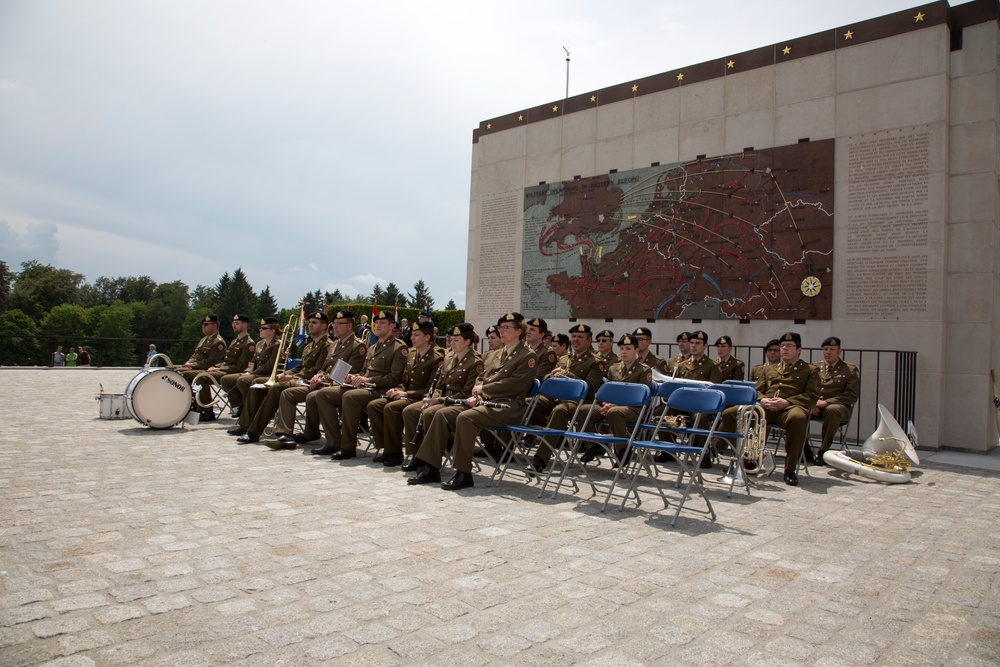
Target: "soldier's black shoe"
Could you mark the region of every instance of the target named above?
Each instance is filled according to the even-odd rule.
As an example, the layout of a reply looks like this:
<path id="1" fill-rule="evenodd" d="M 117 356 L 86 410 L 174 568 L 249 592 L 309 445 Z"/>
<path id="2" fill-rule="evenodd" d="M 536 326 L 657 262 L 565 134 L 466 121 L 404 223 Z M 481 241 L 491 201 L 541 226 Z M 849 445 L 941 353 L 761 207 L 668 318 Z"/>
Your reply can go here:
<path id="1" fill-rule="evenodd" d="M 414 456 L 409 456 L 402 462 L 401 469 L 405 472 L 411 472 L 420 470 L 425 464 L 419 459 Z"/>
<path id="2" fill-rule="evenodd" d="M 798 478 L 795 472 L 791 470 L 785 470 L 783 479 L 785 484 L 791 486 L 798 486 L 799 483 Z"/>
<path id="3" fill-rule="evenodd" d="M 199 414 L 199 423 L 207 422 L 216 420 L 216 416 L 213 410 L 208 410 Z"/>
<path id="4" fill-rule="evenodd" d="M 372 462 L 375 463 L 380 463 L 384 462 L 386 454 L 382 450 L 378 450 L 380 451 L 373 457 Z"/>
<path id="5" fill-rule="evenodd" d="M 587 463 L 591 462 L 596 459 L 600 451 L 600 446 L 595 444 L 591 444 L 583 454 L 581 455 L 580 460 L 581 463 Z"/>
<path id="6" fill-rule="evenodd" d="M 287 440 L 280 439 L 273 441 L 266 441 L 264 444 L 272 450 L 294 450 L 298 447 L 291 439 Z"/>
<path id="7" fill-rule="evenodd" d="M 239 436 L 244 434 L 247 432 L 247 428 L 238 424 L 226 430 L 227 434 L 234 436 Z"/>
<path id="8" fill-rule="evenodd" d="M 277 442 L 278 442 L 286 446 L 285 449 L 295 449 L 298 444 L 293 436 L 289 434 L 282 434 L 277 438 Z"/>
<path id="9" fill-rule="evenodd" d="M 827 465 L 824 460 L 824 456 L 827 450 L 819 450 L 815 457 L 815 465 L 819 466 L 823 466 Z"/>
<path id="10" fill-rule="evenodd" d="M 815 458 L 814 453 L 808 444 L 804 447 L 803 452 L 805 461 L 810 464 L 815 464 Z"/>
<path id="11" fill-rule="evenodd" d="M 386 453 L 383 458 L 382 463 L 384 467 L 394 467 L 398 466 L 402 463 L 404 459 L 403 454 L 399 453 Z"/>
<path id="12" fill-rule="evenodd" d="M 323 447 L 315 448 L 311 449 L 311 454 L 316 455 L 322 456 L 331 455 L 339 451 L 339 448 L 328 445 L 324 445 Z"/>
<path id="13" fill-rule="evenodd" d="M 416 485 L 441 482 L 440 470 L 425 464 L 420 468 L 416 476 L 408 479 L 407 482 L 410 485 Z"/>
<path id="14" fill-rule="evenodd" d="M 356 450 L 339 449 L 330 456 L 334 460 L 343 460 L 355 458 L 357 455 Z"/>
<path id="15" fill-rule="evenodd" d="M 246 444 L 255 443 L 259 441 L 259 436 L 247 431 L 237 439 L 237 444 Z"/>
<path id="16" fill-rule="evenodd" d="M 654 463 L 666 463 L 675 462 L 676 458 L 671 453 L 667 452 L 658 452 L 654 457 Z"/>
<path id="17" fill-rule="evenodd" d="M 239 407 L 232 408 L 230 412 L 230 416 L 237 419 L 241 416 L 243 408 L 242 406 L 237 406 Z"/>
<path id="18" fill-rule="evenodd" d="M 308 443 L 315 439 L 309 438 L 303 434 L 296 434 L 292 436 L 296 444 L 303 445 Z"/>
<path id="19" fill-rule="evenodd" d="M 474 486 L 474 480 L 471 474 L 460 471 L 456 471 L 455 475 L 447 482 L 441 484 L 442 489 L 454 491 Z"/>
<path id="20" fill-rule="evenodd" d="M 545 466 L 545 462 L 537 455 L 533 455 L 530 461 L 530 467 L 527 471 L 528 475 L 532 477 L 539 474 L 544 470 Z"/>
<path id="21" fill-rule="evenodd" d="M 711 455 L 706 454 L 700 463 L 699 468 L 702 469 L 709 469 L 713 467 Z"/>

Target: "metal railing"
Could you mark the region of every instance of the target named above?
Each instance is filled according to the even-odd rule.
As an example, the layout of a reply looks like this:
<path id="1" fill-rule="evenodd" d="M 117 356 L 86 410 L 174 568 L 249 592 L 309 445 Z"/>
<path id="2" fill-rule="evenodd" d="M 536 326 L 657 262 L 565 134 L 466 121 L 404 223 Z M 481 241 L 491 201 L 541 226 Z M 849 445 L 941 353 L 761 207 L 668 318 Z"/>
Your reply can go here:
<path id="1" fill-rule="evenodd" d="M 149 344 L 157 345 L 157 352 L 164 352 L 180 343 L 183 355 L 176 355 L 181 362 L 188 359 L 200 339 L 123 338 L 82 336 L 76 337 L 54 334 L 26 336 L 19 334 L 0 334 L 0 366 L 25 366 L 44 367 L 52 365 L 52 358 L 56 345 L 69 345 L 66 340 L 71 340 L 73 345 L 83 345 L 90 355 L 92 368 L 105 366 L 105 351 L 113 344 L 130 343 L 135 349 L 133 364 L 121 364 L 142 366 L 145 362 Z M 19 341 L 32 341 L 36 343 L 35 348 L 42 352 L 35 358 L 30 357 L 13 359 L 13 363 L 4 363 L 5 349 Z"/>

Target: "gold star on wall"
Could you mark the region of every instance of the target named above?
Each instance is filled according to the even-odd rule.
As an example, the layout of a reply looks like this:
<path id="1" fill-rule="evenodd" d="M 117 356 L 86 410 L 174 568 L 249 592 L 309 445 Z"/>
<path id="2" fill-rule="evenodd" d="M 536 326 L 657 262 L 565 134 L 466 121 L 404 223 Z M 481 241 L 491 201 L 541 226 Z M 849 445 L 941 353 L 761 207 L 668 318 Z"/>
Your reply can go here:
<path id="1" fill-rule="evenodd" d="M 552 108 L 553 113 L 557 112 L 558 110 L 558 105 L 554 105 Z"/>
<path id="2" fill-rule="evenodd" d="M 854 34 L 853 31 L 849 30 L 844 34 L 844 39 L 846 40 L 850 40 L 852 39 Z"/>
<path id="3" fill-rule="evenodd" d="M 926 15 L 921 12 L 918 12 L 918 14 L 914 16 L 915 22 L 921 22 L 923 21 L 925 16 Z"/>
<path id="4" fill-rule="evenodd" d="M 638 91 L 638 85 L 633 84 L 631 88 L 631 91 L 634 93 Z"/>
<path id="5" fill-rule="evenodd" d="M 492 127 L 491 123 L 487 123 L 486 128 L 488 130 L 490 130 Z"/>
<path id="6" fill-rule="evenodd" d="M 735 65 L 735 63 L 733 60 L 729 60 L 727 63 L 727 68 L 729 69 L 733 69 Z"/>
<path id="7" fill-rule="evenodd" d="M 684 76 L 683 73 L 679 73 L 677 76 L 677 80 L 679 81 L 683 81 Z"/>
<path id="8" fill-rule="evenodd" d="M 597 97 L 594 95 L 593 94 L 590 98 L 590 102 L 593 103 L 594 103 L 597 101 Z"/>
<path id="9" fill-rule="evenodd" d="M 523 121 L 523 114 L 519 114 L 518 119 L 519 123 L 521 121 Z"/>
<path id="10" fill-rule="evenodd" d="M 791 47 L 787 45 L 782 49 L 782 54 L 785 55 L 789 55 L 791 51 Z"/>

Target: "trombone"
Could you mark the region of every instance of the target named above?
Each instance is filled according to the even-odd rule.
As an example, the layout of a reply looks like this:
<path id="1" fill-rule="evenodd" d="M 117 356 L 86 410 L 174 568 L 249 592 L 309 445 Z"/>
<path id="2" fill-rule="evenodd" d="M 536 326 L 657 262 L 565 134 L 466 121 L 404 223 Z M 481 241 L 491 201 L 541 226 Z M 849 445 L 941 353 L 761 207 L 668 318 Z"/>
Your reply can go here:
<path id="1" fill-rule="evenodd" d="M 280 340 L 277 355 L 269 379 L 263 384 L 255 384 L 250 388 L 261 389 L 269 389 L 277 384 L 276 378 L 280 375 L 284 373 L 293 342 L 295 338 L 295 332 L 298 328 L 299 324 L 299 314 L 294 314 L 290 316 L 287 326 L 283 331 Z"/>

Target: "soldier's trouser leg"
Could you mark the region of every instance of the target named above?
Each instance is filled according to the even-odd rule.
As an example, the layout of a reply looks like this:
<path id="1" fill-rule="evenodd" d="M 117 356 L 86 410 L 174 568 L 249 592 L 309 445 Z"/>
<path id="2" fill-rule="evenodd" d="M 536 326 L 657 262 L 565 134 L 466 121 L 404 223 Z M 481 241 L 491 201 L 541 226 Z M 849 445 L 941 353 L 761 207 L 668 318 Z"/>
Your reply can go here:
<path id="1" fill-rule="evenodd" d="M 418 422 L 420 422 L 422 413 L 423 402 L 419 401 L 405 407 L 402 411 L 403 427 L 403 439 L 405 447 L 405 452 L 407 456 L 412 456 L 416 454 L 419 444 L 415 445 L 412 443 Z M 422 429 L 426 432 L 426 427 L 430 420 L 424 417 Z"/>
<path id="2" fill-rule="evenodd" d="M 260 405 L 253 416 L 248 427 L 248 432 L 257 436 L 261 436 L 279 407 L 281 393 L 288 387 L 285 383 L 279 383 L 266 390 L 266 392 Z"/>
<path id="3" fill-rule="evenodd" d="M 440 404 L 430 407 L 424 414 L 425 426 L 425 435 L 416 456 L 425 463 L 437 468 L 441 467 L 444 454 L 455 420 L 459 414 L 469 408 L 463 405 L 446 406 Z"/>
<path id="4" fill-rule="evenodd" d="M 243 410 L 237 422 L 244 428 L 248 428 L 256 412 L 262 403 L 266 394 L 267 389 L 258 389 L 252 388 L 252 385 L 265 382 L 266 378 L 255 377 L 251 376 L 242 376 L 237 382 L 237 389 L 241 392 L 243 399 Z"/>
<path id="5" fill-rule="evenodd" d="M 402 453 L 403 449 L 403 410 L 413 402 L 409 399 L 400 399 L 387 403 L 383 411 L 384 425 L 384 451 L 387 453 Z"/>
<path id="6" fill-rule="evenodd" d="M 785 430 L 785 448 L 786 454 L 785 471 L 794 471 L 800 459 L 808 433 L 809 413 L 800 407 L 793 406 L 781 411 L 766 411 L 767 422 L 776 424 Z"/>
<path id="7" fill-rule="evenodd" d="M 237 385 L 238 380 L 242 375 L 238 373 L 223 375 L 219 381 L 221 386 L 226 395 L 231 410 L 243 406 L 242 395 L 238 390 Z"/>
<path id="8" fill-rule="evenodd" d="M 329 446 L 339 449 L 341 445 L 341 430 L 340 417 L 342 396 L 349 387 L 336 386 L 322 389 L 311 393 L 307 398 L 307 420 L 315 405 L 316 416 L 322 426 L 326 441 Z M 306 436 L 310 436 L 307 431 Z"/>
<path id="9" fill-rule="evenodd" d="M 311 441 L 320 438 L 320 425 L 319 408 L 317 402 L 317 396 L 322 389 L 310 392 L 306 397 L 305 424 L 303 430 L 303 435 Z M 338 429 L 339 427 L 339 417 L 338 419 Z"/>
<path id="10" fill-rule="evenodd" d="M 382 397 L 369 402 L 364 411 L 368 413 L 374 447 L 381 451 L 385 446 L 384 421 L 385 417 L 384 413 L 385 407 L 389 402 L 388 398 Z"/>
<path id="11" fill-rule="evenodd" d="M 455 469 L 467 473 L 471 473 L 474 448 L 477 436 L 481 430 L 490 427 L 519 423 L 523 415 L 524 406 L 517 406 L 501 409 L 478 406 L 479 407 L 464 410 L 456 416 L 454 428 L 455 436 L 455 442 L 452 454 L 452 464 Z M 566 419 L 572 415 L 572 409 Z"/>
<path id="12" fill-rule="evenodd" d="M 358 426 L 365 408 L 369 403 L 380 396 L 375 391 L 364 389 L 351 389 L 343 394 L 341 404 L 342 441 L 341 448 L 346 450 L 353 451 L 357 450 L 358 434 Z"/>
<path id="13" fill-rule="evenodd" d="M 307 396 L 310 392 L 309 387 L 295 386 L 287 389 L 281 393 L 276 421 L 274 430 L 275 434 L 285 434 L 290 435 L 294 434 L 295 418 L 298 404 L 306 400 Z"/>
<path id="14" fill-rule="evenodd" d="M 566 429 L 576 407 L 574 402 L 561 402 L 553 407 L 546 424 L 547 428 L 562 430 Z M 554 451 L 558 449 L 561 438 L 545 438 L 539 446 L 536 454 L 543 463 L 548 463 Z"/>
<path id="15" fill-rule="evenodd" d="M 821 452 L 825 452 L 831 448 L 833 440 L 840 427 L 840 423 L 849 421 L 852 413 L 852 408 L 837 404 L 832 404 L 823 409 L 821 415 L 823 420 L 821 440 Z"/>
<path id="16" fill-rule="evenodd" d="M 207 409 L 199 406 L 198 401 L 206 403 L 211 400 L 210 392 L 206 398 L 206 393 L 208 390 L 207 384 L 202 384 L 201 388 L 198 393 L 198 400 L 192 400 L 192 410 L 199 412 L 207 411 Z M 183 370 L 179 373 L 187 380 L 189 384 L 193 383 L 195 377 L 204 371 L 198 370 Z"/>

